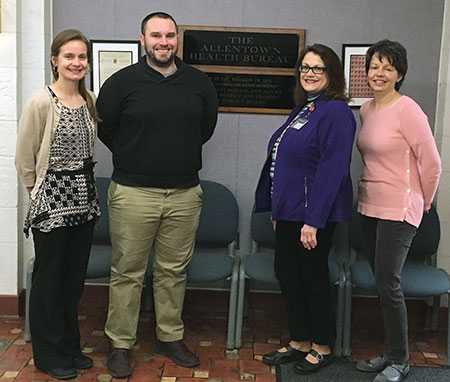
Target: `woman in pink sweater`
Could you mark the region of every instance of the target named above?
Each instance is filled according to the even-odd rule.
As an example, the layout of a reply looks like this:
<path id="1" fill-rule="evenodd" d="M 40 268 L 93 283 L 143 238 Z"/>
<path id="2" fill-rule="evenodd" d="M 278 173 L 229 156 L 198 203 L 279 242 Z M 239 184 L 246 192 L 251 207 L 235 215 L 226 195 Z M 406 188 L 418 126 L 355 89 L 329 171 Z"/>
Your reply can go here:
<path id="1" fill-rule="evenodd" d="M 399 90 L 407 72 L 407 56 L 405 48 L 397 42 L 383 40 L 373 45 L 368 51 L 366 58 L 366 69 L 369 85 L 374 93 L 374 99 L 365 103 L 361 109 L 361 117 L 362 125 L 357 142 L 364 164 L 359 186 L 358 211 L 361 215 L 361 222 L 366 253 L 375 275 L 376 283 L 381 302 L 385 331 L 385 348 L 383 356 L 370 360 L 358 362 L 357 366 L 358 370 L 378 373 L 374 381 L 402 381 L 409 372 L 408 334 L 407 313 L 401 286 L 401 274 L 410 246 L 423 215 L 429 210 L 438 185 L 441 169 L 439 154 L 426 116 L 417 103 L 407 96 L 399 94 Z"/>

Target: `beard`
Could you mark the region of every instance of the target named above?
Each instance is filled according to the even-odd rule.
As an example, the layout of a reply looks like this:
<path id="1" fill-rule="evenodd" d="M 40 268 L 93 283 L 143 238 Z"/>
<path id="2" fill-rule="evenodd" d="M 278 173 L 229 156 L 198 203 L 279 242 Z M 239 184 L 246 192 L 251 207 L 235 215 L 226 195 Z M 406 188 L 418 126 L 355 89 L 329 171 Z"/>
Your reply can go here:
<path id="1" fill-rule="evenodd" d="M 163 58 L 164 59 L 157 58 L 152 49 L 151 49 L 145 44 L 144 48 L 146 52 L 147 58 L 151 64 L 156 65 L 154 66 L 165 68 L 171 66 L 175 60 L 175 57 L 177 49 L 171 51 L 169 55 Z"/>

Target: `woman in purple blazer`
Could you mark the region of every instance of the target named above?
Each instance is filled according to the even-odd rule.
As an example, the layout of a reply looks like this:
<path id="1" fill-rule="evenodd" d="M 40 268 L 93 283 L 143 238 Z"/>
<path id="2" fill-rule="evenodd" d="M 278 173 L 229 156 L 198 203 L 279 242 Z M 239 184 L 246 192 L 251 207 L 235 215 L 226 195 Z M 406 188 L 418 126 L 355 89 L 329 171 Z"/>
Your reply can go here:
<path id="1" fill-rule="evenodd" d="M 300 373 L 309 373 L 329 364 L 333 360 L 331 345 L 334 330 L 330 325 L 331 309 L 328 262 L 335 223 L 351 219 L 352 201 L 352 187 L 350 175 L 350 163 L 356 123 L 352 112 L 347 104 L 344 75 L 341 63 L 335 52 L 327 46 L 314 44 L 301 53 L 296 68 L 297 86 L 295 92 L 297 104 L 284 124 L 274 132 L 269 142 L 267 159 L 264 165 L 256 191 L 255 212 L 271 211 L 276 234 L 275 271 L 283 293 L 287 296 L 290 342 L 286 347 L 264 355 L 263 362 L 273 365 L 296 361 L 295 370 Z"/>

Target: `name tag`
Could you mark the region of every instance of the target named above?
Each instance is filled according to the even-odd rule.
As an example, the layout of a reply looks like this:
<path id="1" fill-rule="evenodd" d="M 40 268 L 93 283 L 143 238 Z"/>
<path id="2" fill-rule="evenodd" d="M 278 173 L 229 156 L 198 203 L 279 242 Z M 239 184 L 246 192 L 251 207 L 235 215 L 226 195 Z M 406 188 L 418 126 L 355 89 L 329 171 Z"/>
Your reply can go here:
<path id="1" fill-rule="evenodd" d="M 303 127 L 308 123 L 308 120 L 305 118 L 299 118 L 290 126 L 293 128 L 297 130 L 299 130 Z"/>

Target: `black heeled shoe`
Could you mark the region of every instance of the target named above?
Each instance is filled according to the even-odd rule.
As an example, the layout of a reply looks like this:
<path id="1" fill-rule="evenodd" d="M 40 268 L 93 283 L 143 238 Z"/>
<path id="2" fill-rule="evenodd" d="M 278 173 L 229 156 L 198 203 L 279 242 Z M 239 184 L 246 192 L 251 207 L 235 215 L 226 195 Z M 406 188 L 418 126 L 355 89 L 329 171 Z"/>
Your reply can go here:
<path id="1" fill-rule="evenodd" d="M 307 353 L 296 349 L 290 346 L 286 346 L 287 350 L 288 351 L 282 352 L 278 350 L 268 353 L 264 354 L 262 361 L 266 364 L 272 366 L 280 365 L 286 363 L 302 360 L 305 357 Z"/>
<path id="2" fill-rule="evenodd" d="M 319 354 L 316 350 L 312 350 L 308 353 L 311 355 L 317 360 L 317 363 L 313 363 L 309 362 L 306 358 L 304 358 L 296 363 L 294 367 L 295 371 L 299 374 L 307 374 L 315 372 L 328 365 L 334 361 L 334 356 L 332 353 L 328 354 Z"/>

